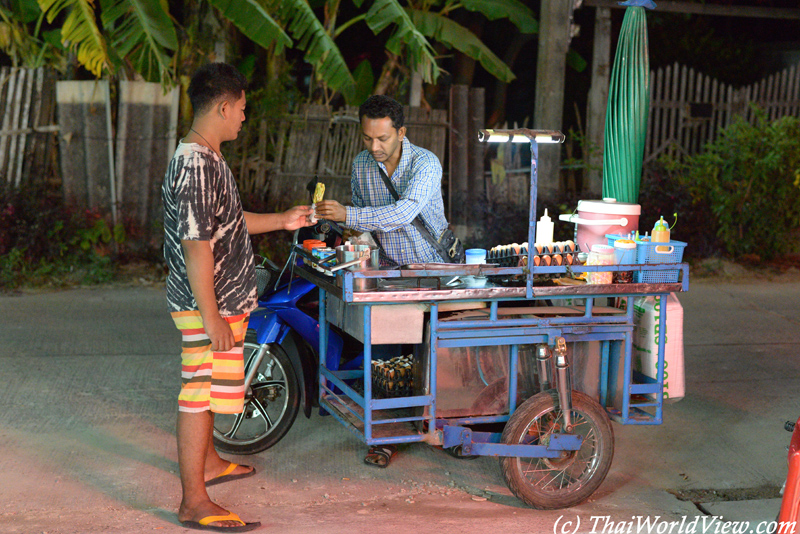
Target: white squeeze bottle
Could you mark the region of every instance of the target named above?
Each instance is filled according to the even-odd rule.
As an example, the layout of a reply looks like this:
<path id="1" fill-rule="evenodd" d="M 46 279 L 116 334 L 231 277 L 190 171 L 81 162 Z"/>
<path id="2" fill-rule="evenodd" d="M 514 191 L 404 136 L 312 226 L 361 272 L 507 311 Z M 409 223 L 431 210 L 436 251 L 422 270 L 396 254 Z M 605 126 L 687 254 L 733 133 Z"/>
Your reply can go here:
<path id="1" fill-rule="evenodd" d="M 553 238 L 554 224 L 548 214 L 546 208 L 543 215 L 536 224 L 536 243 L 545 244 L 553 243 Z"/>
<path id="2" fill-rule="evenodd" d="M 653 227 L 651 238 L 652 243 L 658 242 L 665 243 L 670 243 L 670 229 L 662 215 Z M 660 246 L 655 248 L 656 252 L 669 253 L 670 251 L 670 246 Z"/>

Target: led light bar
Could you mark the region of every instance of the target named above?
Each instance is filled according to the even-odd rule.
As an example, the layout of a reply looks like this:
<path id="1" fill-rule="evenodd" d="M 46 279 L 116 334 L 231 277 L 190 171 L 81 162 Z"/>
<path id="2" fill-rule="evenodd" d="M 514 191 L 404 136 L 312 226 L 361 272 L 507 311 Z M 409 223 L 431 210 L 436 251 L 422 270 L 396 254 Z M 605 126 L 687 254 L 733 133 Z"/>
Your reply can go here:
<path id="1" fill-rule="evenodd" d="M 479 137 L 479 141 L 490 143 L 505 143 L 509 142 L 518 143 L 527 143 L 534 141 L 537 143 L 563 143 L 565 139 L 565 135 L 559 131 L 547 130 L 516 129 L 508 130 L 501 130 L 483 129 L 478 132 Z"/>

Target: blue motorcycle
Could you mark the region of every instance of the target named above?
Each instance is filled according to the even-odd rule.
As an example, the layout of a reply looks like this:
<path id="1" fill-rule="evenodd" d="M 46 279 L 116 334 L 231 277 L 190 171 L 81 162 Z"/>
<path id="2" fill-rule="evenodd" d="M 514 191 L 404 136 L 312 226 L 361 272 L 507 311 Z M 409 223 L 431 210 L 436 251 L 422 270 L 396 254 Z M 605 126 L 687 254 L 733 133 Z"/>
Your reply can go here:
<path id="1" fill-rule="evenodd" d="M 318 290 L 312 283 L 285 272 L 295 259 L 290 255 L 283 270 L 270 261 L 265 259 L 257 268 L 259 287 L 259 307 L 251 314 L 244 345 L 246 397 L 243 413 L 230 415 L 216 414 L 213 437 L 216 449 L 235 454 L 255 454 L 275 445 L 290 429 L 302 406 L 305 416 L 310 418 L 312 407 L 317 404 L 319 327 Z M 329 368 L 338 368 L 344 354 L 349 368 L 361 365 L 358 342 L 343 333 L 331 330 L 328 338 L 327 359 Z M 341 244 L 341 228 L 329 221 L 321 221 L 315 226 L 295 232 L 294 243 L 313 237 L 324 241 L 331 247 Z"/>

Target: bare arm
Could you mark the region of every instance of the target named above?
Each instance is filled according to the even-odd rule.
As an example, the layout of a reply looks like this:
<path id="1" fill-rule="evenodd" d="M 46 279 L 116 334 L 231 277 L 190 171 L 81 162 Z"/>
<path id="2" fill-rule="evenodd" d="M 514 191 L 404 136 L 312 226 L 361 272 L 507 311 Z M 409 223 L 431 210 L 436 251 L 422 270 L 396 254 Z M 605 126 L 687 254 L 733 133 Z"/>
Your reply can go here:
<path id="1" fill-rule="evenodd" d="M 184 251 L 188 280 L 202 317 L 204 328 L 212 344 L 212 351 L 228 351 L 233 347 L 235 340 L 229 324 L 220 316 L 214 286 L 214 261 L 213 252 L 208 241 L 181 240 L 181 243 Z"/>
<path id="2" fill-rule="evenodd" d="M 312 211 L 310 206 L 296 206 L 282 213 L 262 213 L 244 212 L 244 214 L 249 234 L 260 234 L 278 230 L 294 230 L 309 225 L 308 218 Z"/>

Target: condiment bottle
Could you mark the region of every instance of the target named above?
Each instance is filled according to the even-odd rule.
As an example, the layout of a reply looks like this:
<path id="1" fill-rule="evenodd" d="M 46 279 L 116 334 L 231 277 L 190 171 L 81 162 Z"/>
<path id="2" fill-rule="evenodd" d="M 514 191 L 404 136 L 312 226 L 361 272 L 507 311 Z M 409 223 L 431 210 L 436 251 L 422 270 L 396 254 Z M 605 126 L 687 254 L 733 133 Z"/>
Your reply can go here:
<path id="1" fill-rule="evenodd" d="M 654 243 L 658 242 L 661 243 L 670 243 L 670 229 L 662 215 L 654 226 L 651 237 L 651 242 Z M 656 248 L 656 252 L 666 253 L 670 253 L 670 246 L 658 246 Z"/>
<path id="2" fill-rule="evenodd" d="M 535 242 L 541 244 L 549 244 L 553 242 L 554 224 L 548 214 L 546 208 L 543 215 L 536 224 L 536 238 Z"/>

